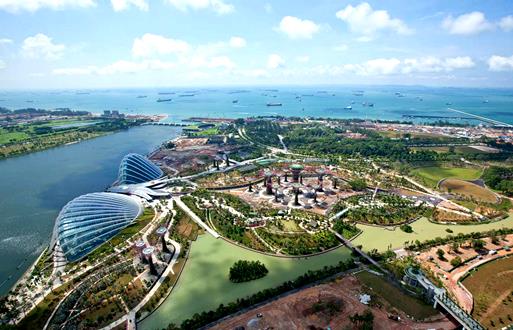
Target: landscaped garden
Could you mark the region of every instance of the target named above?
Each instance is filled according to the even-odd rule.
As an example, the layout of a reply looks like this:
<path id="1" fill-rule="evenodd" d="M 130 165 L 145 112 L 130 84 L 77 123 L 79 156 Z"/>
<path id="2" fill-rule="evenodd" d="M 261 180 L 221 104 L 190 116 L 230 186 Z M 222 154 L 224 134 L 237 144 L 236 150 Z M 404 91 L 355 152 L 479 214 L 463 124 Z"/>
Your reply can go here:
<path id="1" fill-rule="evenodd" d="M 482 169 L 478 168 L 470 167 L 455 167 L 443 166 L 431 166 L 415 168 L 411 170 L 411 174 L 415 177 L 419 178 L 425 185 L 431 188 L 435 188 L 440 180 L 448 178 L 455 178 L 463 180 L 474 180 L 479 178 L 482 173 Z"/>
<path id="2" fill-rule="evenodd" d="M 350 222 L 375 224 L 376 225 L 396 225 L 411 221 L 424 214 L 426 208 L 421 204 L 417 204 L 412 201 L 393 194 L 383 193 L 379 193 L 374 196 L 370 194 L 350 197 L 342 201 L 337 205 L 337 209 L 349 208 L 348 212 L 343 216 Z"/>
<path id="3" fill-rule="evenodd" d="M 195 313 L 215 309 L 222 303 L 224 304 L 268 288 L 277 286 L 284 282 L 295 278 L 309 270 L 321 269 L 325 266 L 337 264 L 340 260 L 346 260 L 350 258 L 350 251 L 343 247 L 318 256 L 305 258 L 286 258 L 267 256 L 238 247 L 221 239 L 216 239 L 206 234 L 200 236 L 192 245 L 189 259 L 181 276 L 172 293 L 164 303 L 151 315 L 139 324 L 141 329 L 158 329 L 166 327 L 171 322 L 178 324 L 190 317 Z M 234 283 L 230 282 L 227 275 L 231 266 L 239 259 L 250 260 L 258 260 L 265 264 L 269 272 L 265 277 L 245 283 Z"/>
<path id="4" fill-rule="evenodd" d="M 480 186 L 476 184 L 466 181 L 458 179 L 446 179 L 441 181 L 439 185 L 440 189 L 458 197 L 469 199 L 477 202 L 496 203 L 500 200 L 498 198 L 494 193 L 488 189 Z"/>

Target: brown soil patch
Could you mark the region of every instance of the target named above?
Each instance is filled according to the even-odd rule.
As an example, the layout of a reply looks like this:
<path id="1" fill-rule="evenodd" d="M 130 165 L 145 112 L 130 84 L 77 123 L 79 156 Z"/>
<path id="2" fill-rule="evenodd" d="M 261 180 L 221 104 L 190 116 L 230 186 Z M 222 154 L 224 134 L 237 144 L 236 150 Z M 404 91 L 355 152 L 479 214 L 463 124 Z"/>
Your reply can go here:
<path id="1" fill-rule="evenodd" d="M 444 191 L 450 192 L 452 194 L 461 196 L 465 198 L 469 198 L 474 200 L 479 201 L 490 203 L 497 203 L 498 199 L 494 193 L 487 189 L 477 185 L 473 183 L 462 180 L 456 179 L 444 179 L 440 184 L 440 189 Z"/>
<path id="2" fill-rule="evenodd" d="M 376 303 L 371 307 L 364 305 L 359 301 L 358 297 L 365 289 L 355 276 L 347 276 L 333 282 L 306 289 L 227 320 L 213 327 L 212 329 L 233 329 L 238 326 L 243 326 L 247 329 L 264 329 L 268 328 L 277 329 L 309 329 L 320 328 L 325 329 L 329 326 L 333 329 L 351 329 L 353 325 L 348 318 L 356 313 L 362 314 L 366 309 L 370 308 L 374 316 L 373 329 L 455 329 L 455 325 L 441 314 L 438 321 L 423 323 L 415 322 L 407 319 L 403 312 L 395 310 L 383 299 L 378 297 Z M 387 317 L 392 313 L 401 316 L 401 321 L 393 321 Z M 257 314 L 262 314 L 261 318 L 257 318 Z"/>

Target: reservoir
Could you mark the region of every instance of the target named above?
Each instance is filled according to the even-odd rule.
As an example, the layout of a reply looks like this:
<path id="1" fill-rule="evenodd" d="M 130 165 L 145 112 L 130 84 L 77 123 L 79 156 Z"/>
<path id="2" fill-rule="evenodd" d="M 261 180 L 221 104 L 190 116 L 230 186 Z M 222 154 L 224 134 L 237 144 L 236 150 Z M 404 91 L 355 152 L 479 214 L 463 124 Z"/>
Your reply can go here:
<path id="1" fill-rule="evenodd" d="M 0 294 L 5 294 L 22 274 L 34 261 L 49 242 L 55 219 L 62 207 L 73 198 L 86 193 L 102 191 L 116 179 L 119 164 L 124 155 L 131 152 L 146 154 L 152 151 L 162 143 L 179 135 L 181 128 L 162 126 L 142 126 L 70 145 L 63 146 L 17 157 L 0 160 Z"/>

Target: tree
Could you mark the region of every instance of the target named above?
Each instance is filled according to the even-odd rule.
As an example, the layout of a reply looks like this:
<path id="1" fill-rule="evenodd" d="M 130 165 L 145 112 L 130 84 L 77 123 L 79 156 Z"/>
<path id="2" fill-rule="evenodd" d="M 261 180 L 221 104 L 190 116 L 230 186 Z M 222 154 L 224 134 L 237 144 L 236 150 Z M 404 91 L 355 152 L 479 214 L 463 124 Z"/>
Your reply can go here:
<path id="1" fill-rule="evenodd" d="M 400 229 L 407 233 L 411 233 L 413 232 L 413 228 L 409 225 L 407 224 L 405 224 L 400 226 Z"/>
<path id="2" fill-rule="evenodd" d="M 350 185 L 352 190 L 359 191 L 364 190 L 367 186 L 367 184 L 365 180 L 360 178 L 358 179 L 357 179 L 349 181 L 349 185 Z"/>
<path id="3" fill-rule="evenodd" d="M 450 263 L 453 267 L 457 267 L 461 265 L 462 263 L 462 259 L 458 256 L 453 259 L 452 259 Z"/>
<path id="4" fill-rule="evenodd" d="M 458 242 L 457 243 L 456 241 L 452 243 L 451 247 L 454 252 L 457 253 L 460 246 Z"/>
<path id="5" fill-rule="evenodd" d="M 479 239 L 473 239 L 472 242 L 472 247 L 476 250 L 480 250 L 484 248 L 485 242 L 483 240 Z"/>
<path id="6" fill-rule="evenodd" d="M 445 254 L 445 252 L 441 249 L 439 248 L 436 253 L 437 253 L 439 259 L 441 260 L 445 260 L 444 256 Z"/>
<path id="7" fill-rule="evenodd" d="M 239 283 L 249 281 L 263 277 L 267 275 L 268 271 L 264 264 L 259 261 L 254 261 L 240 260 L 235 262 L 230 269 L 229 276 L 230 281 L 235 283 Z"/>

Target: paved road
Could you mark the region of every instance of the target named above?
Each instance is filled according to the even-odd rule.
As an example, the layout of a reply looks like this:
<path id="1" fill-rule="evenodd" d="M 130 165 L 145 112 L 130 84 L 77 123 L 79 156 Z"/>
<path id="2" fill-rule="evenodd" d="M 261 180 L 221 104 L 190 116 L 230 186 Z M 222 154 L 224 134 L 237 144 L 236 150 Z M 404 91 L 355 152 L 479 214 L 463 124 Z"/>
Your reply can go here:
<path id="1" fill-rule="evenodd" d="M 204 229 L 210 234 L 216 238 L 216 239 L 220 237 L 220 235 L 206 224 L 191 210 L 182 202 L 180 197 L 178 195 L 177 197 L 173 197 L 177 206 L 179 207 L 190 216 L 193 221 L 194 221 Z"/>

